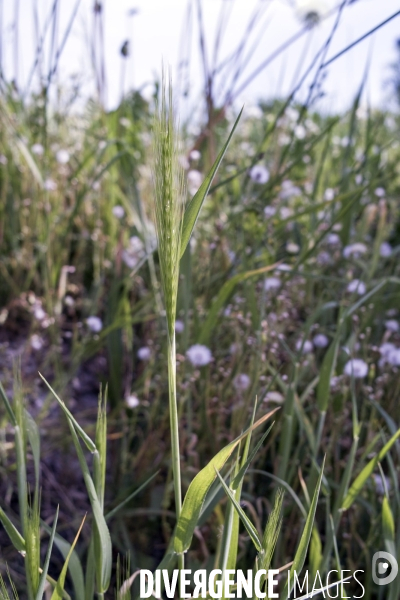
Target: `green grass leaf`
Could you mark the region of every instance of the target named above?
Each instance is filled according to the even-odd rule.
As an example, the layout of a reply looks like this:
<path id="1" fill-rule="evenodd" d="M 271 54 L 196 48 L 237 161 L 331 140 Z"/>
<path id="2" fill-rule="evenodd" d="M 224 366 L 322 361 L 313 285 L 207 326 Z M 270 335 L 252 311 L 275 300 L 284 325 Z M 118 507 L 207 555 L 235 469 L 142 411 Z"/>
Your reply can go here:
<path id="1" fill-rule="evenodd" d="M 39 372 L 40 376 L 51 392 L 56 399 L 65 414 L 70 422 L 85 444 L 88 449 L 91 453 L 95 452 L 97 449 L 95 444 L 78 423 L 75 419 L 72 414 L 47 381 Z"/>
<path id="2" fill-rule="evenodd" d="M 216 473 L 229 499 L 237 512 L 245 527 L 252 541 L 258 552 L 260 552 L 262 548 L 262 545 L 256 529 L 242 509 L 236 499 L 234 494 L 229 488 L 220 474 L 216 469 Z"/>
<path id="3" fill-rule="evenodd" d="M 52 550 L 56 529 L 58 519 L 59 511 L 59 506 L 57 506 L 56 514 L 54 519 L 47 551 L 46 553 L 45 560 L 38 587 L 36 594 L 35 600 L 42 600 L 44 592 L 50 559 L 51 557 Z"/>
<path id="4" fill-rule="evenodd" d="M 97 529 L 98 539 L 95 545 L 96 578 L 98 589 L 98 593 L 103 593 L 108 589 L 111 577 L 112 559 L 112 548 L 110 534 L 104 517 L 102 508 L 91 476 L 76 432 L 73 424 L 69 421 L 70 430 L 77 453 L 80 465 L 88 494 L 94 517 L 95 525 Z"/>
<path id="5" fill-rule="evenodd" d="M 300 574 L 305 562 L 311 536 L 313 531 L 315 515 L 319 496 L 325 462 L 325 457 L 321 467 L 319 476 L 305 525 L 289 574 L 287 581 L 286 579 L 284 597 L 289 596 L 293 586 L 294 570 L 298 574 Z M 285 591 L 289 592 L 287 595 Z"/>
<path id="6" fill-rule="evenodd" d="M 390 439 L 375 457 L 369 461 L 369 463 L 364 467 L 351 486 L 342 504 L 342 510 L 346 510 L 351 507 L 351 506 L 358 496 L 368 479 L 374 471 L 378 463 L 382 461 L 386 454 L 400 436 L 400 428 Z"/>
<path id="7" fill-rule="evenodd" d="M 76 600 L 85 600 L 84 585 L 84 576 L 82 566 L 77 552 L 74 549 L 69 560 L 68 567 L 74 590 Z M 61 553 L 64 559 L 65 560 L 69 553 L 72 545 L 56 532 L 54 540 L 55 545 Z M 48 533 L 52 533 L 50 527 L 43 521 L 41 525 Z"/>
<path id="8" fill-rule="evenodd" d="M 184 552 L 189 548 L 201 511 L 207 493 L 213 482 L 217 478 L 216 471 L 220 471 L 239 443 L 243 439 L 254 429 L 258 427 L 274 414 L 277 408 L 265 415 L 241 435 L 217 453 L 214 457 L 194 478 L 188 488 L 183 504 L 181 513 L 177 523 L 174 541 L 174 551 L 179 554 Z"/>
<path id="9" fill-rule="evenodd" d="M 55 588 L 51 597 L 51 600 L 62 600 L 66 576 L 68 568 L 68 564 L 73 551 L 85 521 L 86 515 L 83 519 L 76 536 L 72 544 L 69 552 L 66 558 L 60 575 Z"/>
<path id="10" fill-rule="evenodd" d="M 11 521 L 1 507 L 0 510 L 0 520 L 10 539 L 13 545 L 18 552 L 24 553 L 26 549 L 25 542 L 23 537 Z"/>
<path id="11" fill-rule="evenodd" d="M 241 117 L 244 108 L 242 108 L 237 118 L 226 142 L 216 159 L 208 174 L 207 174 L 200 187 L 188 204 L 185 210 L 183 221 L 180 250 L 180 257 L 181 259 L 188 244 L 204 201 L 208 193 L 214 177 L 225 154 L 234 132 Z"/>

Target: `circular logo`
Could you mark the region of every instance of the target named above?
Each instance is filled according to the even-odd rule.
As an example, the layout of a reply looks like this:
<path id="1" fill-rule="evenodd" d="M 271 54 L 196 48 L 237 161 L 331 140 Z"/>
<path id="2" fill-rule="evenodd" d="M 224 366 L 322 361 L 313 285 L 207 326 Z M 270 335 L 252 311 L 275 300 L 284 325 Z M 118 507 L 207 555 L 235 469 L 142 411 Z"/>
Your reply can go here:
<path id="1" fill-rule="evenodd" d="M 396 577 L 398 573 L 398 562 L 392 554 L 384 551 L 381 551 L 374 554 L 372 561 L 372 577 L 375 584 L 381 586 L 390 584 Z"/>

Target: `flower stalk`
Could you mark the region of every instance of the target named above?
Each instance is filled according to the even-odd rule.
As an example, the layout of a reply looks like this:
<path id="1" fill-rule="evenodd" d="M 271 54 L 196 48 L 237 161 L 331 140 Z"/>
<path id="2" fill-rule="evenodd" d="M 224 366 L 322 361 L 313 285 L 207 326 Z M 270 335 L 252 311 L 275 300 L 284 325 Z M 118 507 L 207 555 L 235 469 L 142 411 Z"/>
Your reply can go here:
<path id="1" fill-rule="evenodd" d="M 163 73 L 161 97 L 161 102 L 156 114 L 154 125 L 154 174 L 155 196 L 155 215 L 162 289 L 164 302 L 168 336 L 168 379 L 172 461 L 176 514 L 178 520 L 182 505 L 179 439 L 178 410 L 176 388 L 176 351 L 175 328 L 180 256 L 184 205 L 186 197 L 186 189 L 183 169 L 179 163 L 179 140 L 173 112 L 172 86 L 170 79 L 167 92 Z"/>

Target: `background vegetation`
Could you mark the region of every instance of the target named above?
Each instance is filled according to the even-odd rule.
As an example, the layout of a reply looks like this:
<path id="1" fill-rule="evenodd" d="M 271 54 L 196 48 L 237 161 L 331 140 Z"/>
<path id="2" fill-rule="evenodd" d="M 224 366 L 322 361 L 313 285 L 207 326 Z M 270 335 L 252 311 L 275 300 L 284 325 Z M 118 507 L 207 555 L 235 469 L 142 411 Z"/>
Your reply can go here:
<path id="1" fill-rule="evenodd" d="M 400 556 L 399 430 L 400 301 L 399 114 L 365 108 L 362 86 L 347 115 L 320 114 L 316 103 L 323 90 L 324 65 L 329 39 L 313 62 L 318 67 L 306 103 L 297 102 L 296 96 L 245 108 L 180 263 L 176 332 L 177 399 L 183 494 L 198 471 L 254 421 L 278 407 L 274 425 L 250 464 L 237 495 L 260 540 L 269 515 L 282 513 L 283 525 L 267 535 L 275 542 L 272 564 L 276 569 L 293 561 L 317 489 L 320 493 L 304 568 L 325 573 L 331 568 L 365 569 L 366 598 L 399 598 L 399 580 L 383 590 L 372 583 L 370 567 L 373 553 L 384 548 Z M 73 90 L 60 88 L 56 101 L 50 101 L 51 78 L 25 98 L 12 83 L 2 80 L 0 102 L 0 356 L 2 391 L 0 456 L 1 482 L 1 558 L 22 598 L 35 598 L 50 533 L 59 506 L 57 534 L 72 544 L 87 511 L 64 588 L 72 598 L 93 598 L 92 577 L 85 569 L 86 592 L 80 597 L 80 566 L 90 564 L 90 543 L 94 544 L 96 581 L 106 580 L 104 523 L 112 542 L 112 583 L 102 597 L 113 597 L 115 587 L 139 568 L 155 568 L 167 552 L 176 521 L 171 459 L 167 363 L 169 340 L 165 320 L 159 256 L 153 216 L 152 129 L 159 82 L 150 101 L 137 90 L 126 95 L 117 109 L 108 113 L 95 98 L 76 109 Z M 223 105 L 214 100 L 211 82 L 205 89 L 206 109 L 196 136 L 191 123 L 183 123 L 179 162 L 185 173 L 189 197 L 194 195 L 227 139 L 237 116 L 229 97 Z M 222 486 L 213 485 L 185 559 L 192 569 L 220 565 L 231 504 Z M 236 547 L 238 568 L 249 569 L 257 554 L 248 528 L 241 526 Z M 47 573 L 57 581 L 69 549 L 56 535 Z M 241 460 L 266 432 L 257 428 Z M 100 386 L 108 386 L 108 405 L 97 401 Z M 65 403 L 56 401 L 38 370 Z M 130 558 L 116 573 L 117 555 Z M 224 476 L 238 471 L 228 462 Z M 12 527 L 24 535 L 24 546 Z M 231 490 L 239 490 L 232 475 Z"/>

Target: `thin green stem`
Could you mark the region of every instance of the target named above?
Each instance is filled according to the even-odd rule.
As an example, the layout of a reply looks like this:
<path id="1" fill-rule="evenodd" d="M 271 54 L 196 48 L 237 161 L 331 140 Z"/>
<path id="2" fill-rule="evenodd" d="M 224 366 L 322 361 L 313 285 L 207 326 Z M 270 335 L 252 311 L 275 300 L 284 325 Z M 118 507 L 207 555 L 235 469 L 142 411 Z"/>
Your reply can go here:
<path id="1" fill-rule="evenodd" d="M 168 371 L 169 393 L 169 407 L 170 419 L 171 441 L 172 467 L 174 487 L 176 518 L 179 519 L 182 507 L 181 482 L 180 456 L 179 443 L 179 425 L 177 401 L 176 386 L 176 345 L 175 334 L 174 330 L 168 334 Z M 184 568 L 184 556 L 179 554 L 178 563 L 180 569 Z"/>

